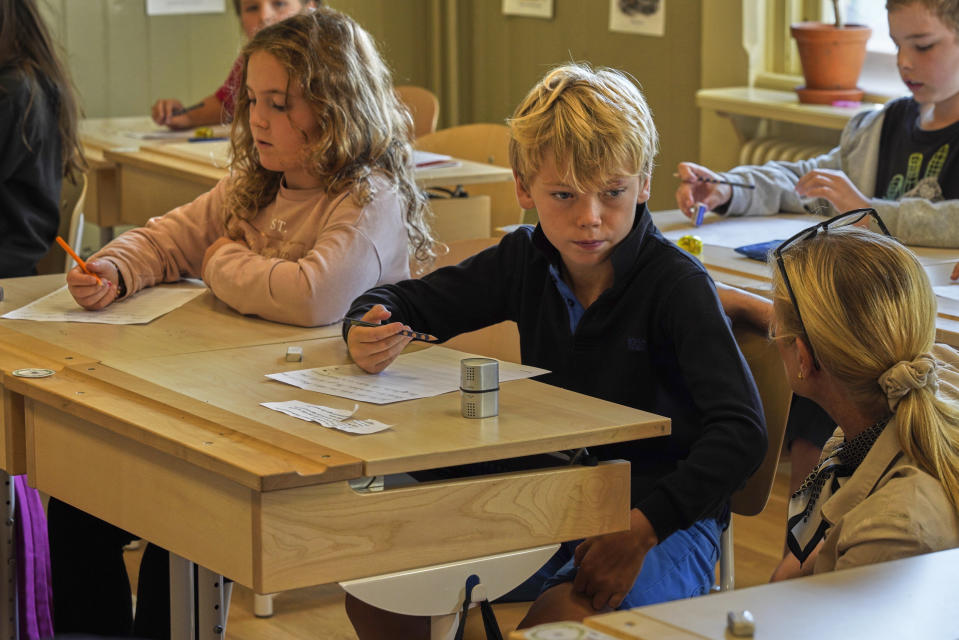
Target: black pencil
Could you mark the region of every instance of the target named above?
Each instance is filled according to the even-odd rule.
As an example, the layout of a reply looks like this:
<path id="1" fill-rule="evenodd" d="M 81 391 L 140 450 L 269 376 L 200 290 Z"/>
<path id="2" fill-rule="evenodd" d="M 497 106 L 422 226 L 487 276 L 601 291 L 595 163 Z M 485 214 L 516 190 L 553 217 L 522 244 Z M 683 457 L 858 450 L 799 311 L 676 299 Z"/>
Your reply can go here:
<path id="1" fill-rule="evenodd" d="M 755 185 L 747 183 L 730 181 L 721 179 L 717 179 L 697 176 L 692 180 L 682 180 L 686 183 L 703 182 L 728 185 L 734 187 L 746 188 L 751 189 L 755 189 Z M 673 177 L 679 177 L 679 173 L 674 173 Z"/>
<path id="2" fill-rule="evenodd" d="M 402 330 L 398 333 L 402 335 L 408 336 L 416 340 L 427 342 L 439 342 L 436 337 L 426 333 L 409 330 Z M 383 325 L 375 323 L 353 318 L 345 318 L 344 321 L 353 325 L 367 327 L 378 327 Z"/>
<path id="3" fill-rule="evenodd" d="M 172 116 L 179 116 L 191 111 L 198 109 L 204 106 L 204 102 L 200 102 L 195 104 L 188 107 L 181 107 L 173 109 L 171 113 Z"/>

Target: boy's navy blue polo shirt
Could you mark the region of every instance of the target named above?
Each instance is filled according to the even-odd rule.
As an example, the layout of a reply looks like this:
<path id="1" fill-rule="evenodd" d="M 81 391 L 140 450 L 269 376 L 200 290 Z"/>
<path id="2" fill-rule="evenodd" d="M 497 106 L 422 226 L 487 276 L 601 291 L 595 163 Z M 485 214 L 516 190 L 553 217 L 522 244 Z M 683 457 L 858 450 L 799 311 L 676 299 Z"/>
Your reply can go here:
<path id="1" fill-rule="evenodd" d="M 762 460 L 766 447 L 765 426 L 758 393 L 721 308 L 712 282 L 700 263 L 664 238 L 654 225 L 645 204 L 637 206 L 634 227 L 609 256 L 614 269 L 614 283 L 581 313 L 569 304 L 570 291 L 553 277 L 562 272 L 561 257 L 539 228 L 523 227 L 501 239 L 500 243 L 456 265 L 438 270 L 422 278 L 372 289 L 352 303 L 348 316 L 359 317 L 375 304 L 384 304 L 394 319 L 443 339 L 511 319 L 518 324 L 522 362 L 550 370 L 540 381 L 672 418 L 672 434 L 666 437 L 606 445 L 590 449 L 601 459 L 623 458 L 631 461 L 632 503 L 648 517 L 660 540 L 704 517 L 723 514 L 730 494 L 741 486 Z"/>

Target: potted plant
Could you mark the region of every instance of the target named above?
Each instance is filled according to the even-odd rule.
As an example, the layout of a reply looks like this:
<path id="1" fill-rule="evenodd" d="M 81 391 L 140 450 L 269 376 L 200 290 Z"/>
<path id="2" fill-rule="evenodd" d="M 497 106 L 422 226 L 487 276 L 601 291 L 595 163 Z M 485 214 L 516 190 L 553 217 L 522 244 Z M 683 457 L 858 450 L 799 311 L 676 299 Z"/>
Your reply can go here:
<path id="1" fill-rule="evenodd" d="M 805 85 L 796 89 L 801 103 L 831 104 L 837 101 L 860 101 L 865 93 L 856 87 L 865 57 L 867 43 L 872 31 L 865 25 L 845 24 L 842 19 L 838 0 L 832 0 L 835 16 L 835 23 L 804 22 L 791 25 L 791 34 L 796 40 L 805 81 Z"/>

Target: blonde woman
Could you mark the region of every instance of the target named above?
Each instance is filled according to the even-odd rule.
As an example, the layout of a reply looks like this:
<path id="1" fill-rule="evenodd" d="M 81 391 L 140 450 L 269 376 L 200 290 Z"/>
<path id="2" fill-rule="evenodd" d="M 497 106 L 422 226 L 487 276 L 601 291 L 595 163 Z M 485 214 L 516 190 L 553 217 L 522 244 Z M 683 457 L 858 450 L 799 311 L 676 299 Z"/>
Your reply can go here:
<path id="1" fill-rule="evenodd" d="M 914 254 L 894 238 L 849 225 L 868 221 L 885 231 L 877 212 L 868 208 L 843 214 L 800 233 L 775 251 L 774 286 L 770 332 L 779 349 L 793 391 L 822 405 L 839 427 L 824 449 L 820 463 L 791 499 L 787 537 L 789 551 L 774 575 L 774 580 L 853 567 L 959 546 L 959 353 L 945 345 L 935 345 L 936 300 L 926 275 Z M 721 292 L 726 310 L 762 321 L 769 303 L 726 290 Z"/>

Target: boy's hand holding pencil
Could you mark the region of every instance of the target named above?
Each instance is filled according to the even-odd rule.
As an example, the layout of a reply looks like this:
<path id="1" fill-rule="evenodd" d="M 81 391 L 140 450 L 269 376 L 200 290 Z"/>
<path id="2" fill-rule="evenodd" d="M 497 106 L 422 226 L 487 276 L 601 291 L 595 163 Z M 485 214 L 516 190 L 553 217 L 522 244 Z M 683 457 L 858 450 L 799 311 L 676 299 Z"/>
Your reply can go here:
<path id="1" fill-rule="evenodd" d="M 352 325 L 347 332 L 347 345 L 351 356 L 356 364 L 369 373 L 379 373 L 388 367 L 413 339 L 431 342 L 437 341 L 435 337 L 414 331 L 409 327 L 399 322 L 384 324 L 391 316 L 391 312 L 381 305 L 375 305 L 359 321 L 349 318 L 344 319 L 344 323 Z"/>
<path id="2" fill-rule="evenodd" d="M 754 185 L 745 182 L 727 180 L 718 174 L 705 167 L 689 162 L 680 162 L 674 175 L 682 180 L 676 192 L 676 200 L 679 209 L 698 226 L 702 223 L 703 215 L 729 202 L 732 196 L 733 188 L 754 189 Z"/>

